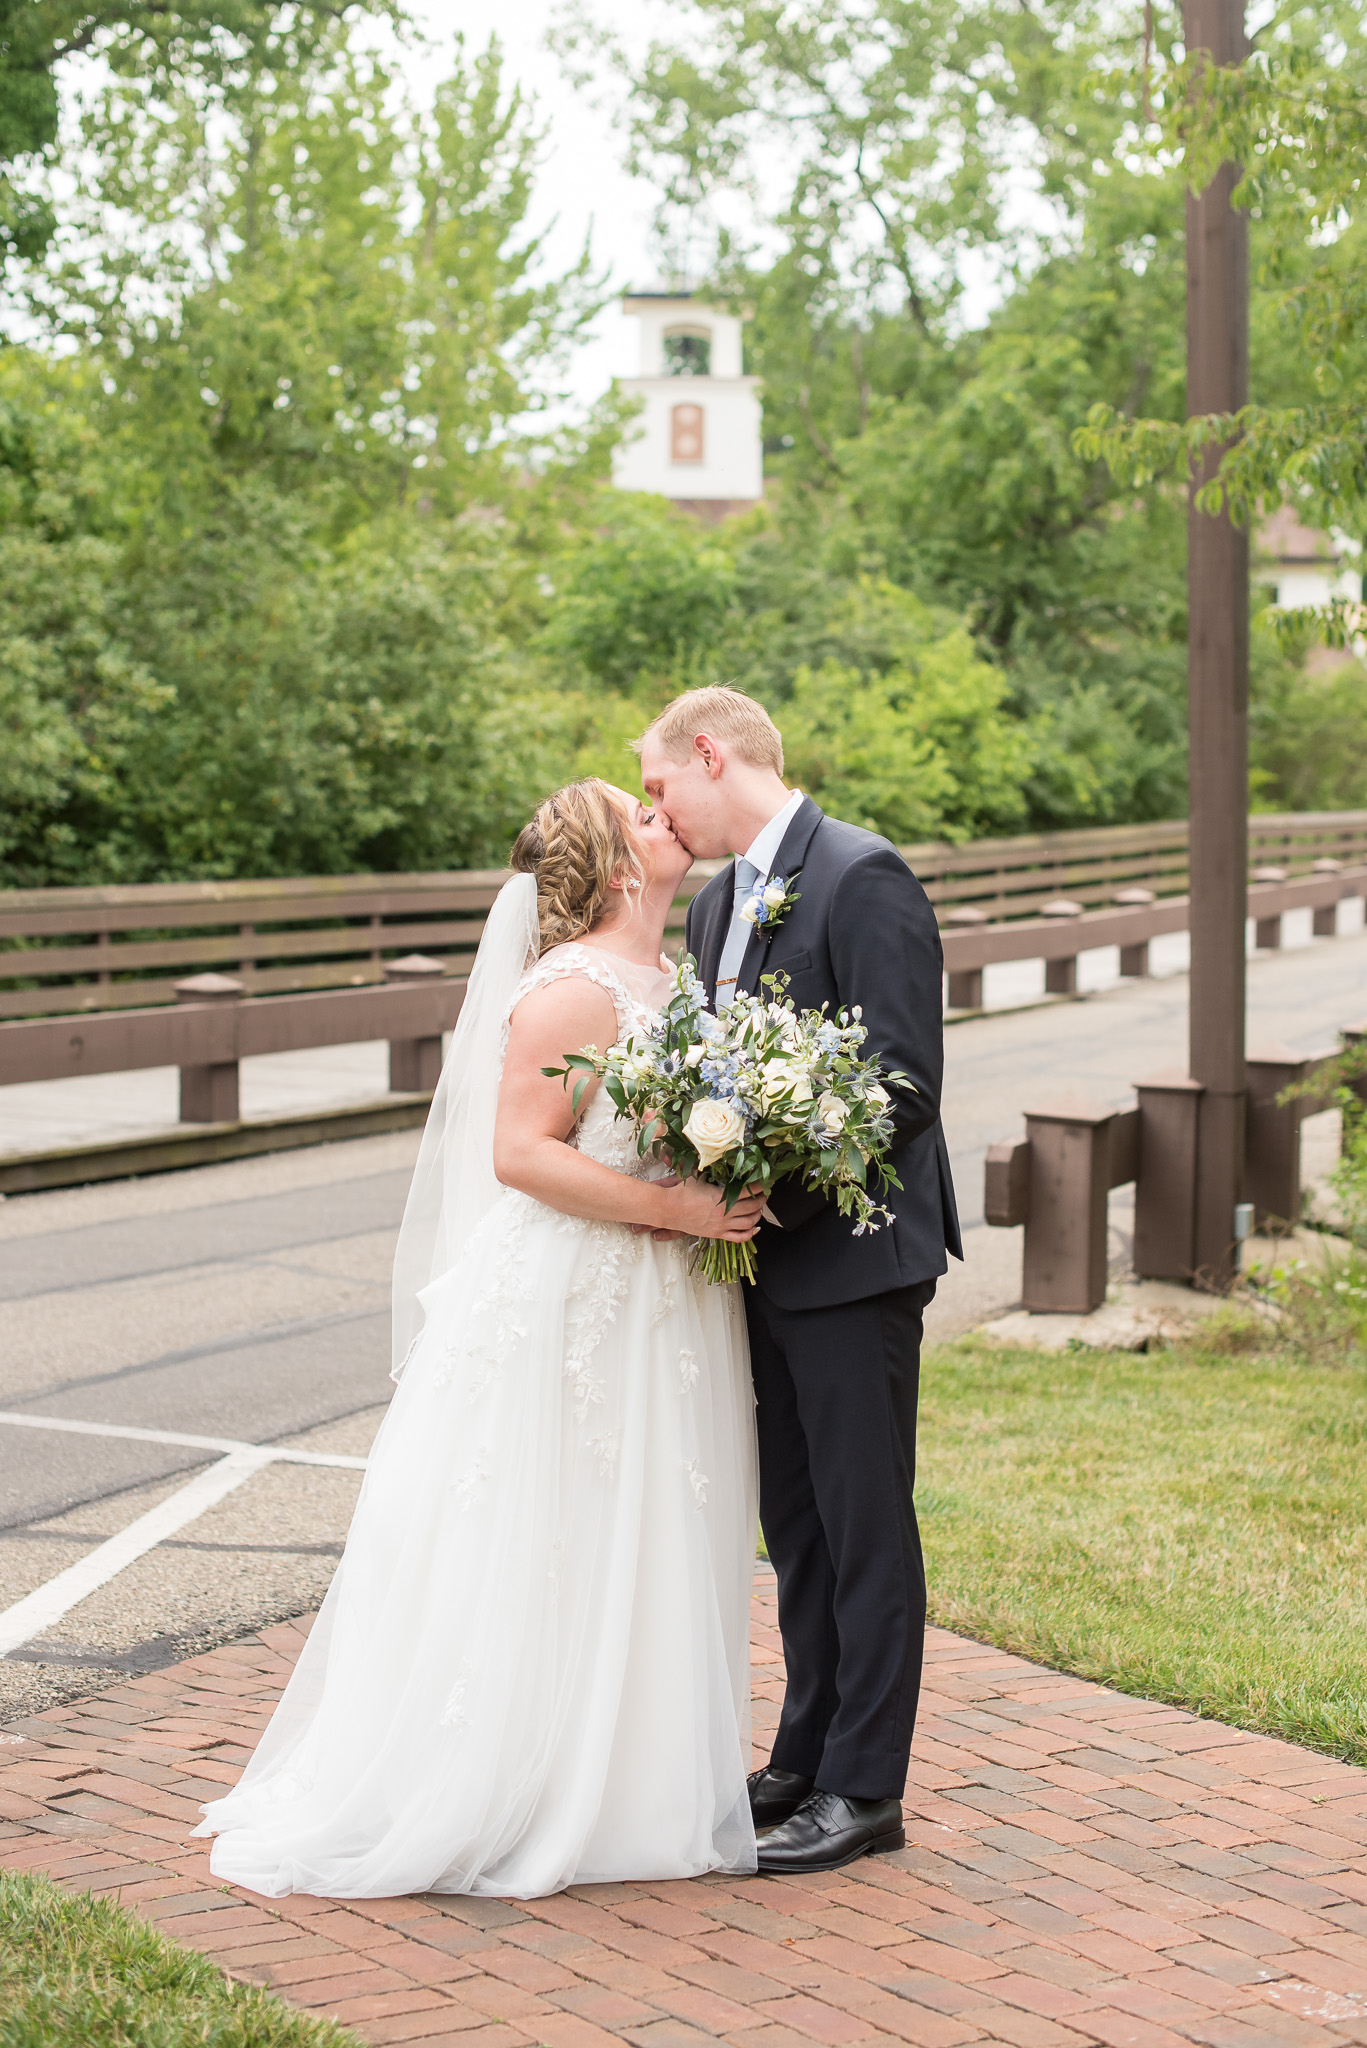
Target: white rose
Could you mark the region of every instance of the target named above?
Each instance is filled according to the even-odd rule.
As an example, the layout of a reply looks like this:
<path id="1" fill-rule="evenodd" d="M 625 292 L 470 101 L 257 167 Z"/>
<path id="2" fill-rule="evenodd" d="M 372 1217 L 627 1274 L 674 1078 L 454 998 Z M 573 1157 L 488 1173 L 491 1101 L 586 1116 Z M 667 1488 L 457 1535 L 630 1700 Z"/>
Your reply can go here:
<path id="1" fill-rule="evenodd" d="M 866 1091 L 867 1099 L 879 1107 L 884 1108 L 890 1104 L 891 1098 L 887 1090 L 879 1084 L 871 1084 Z"/>
<path id="2" fill-rule="evenodd" d="M 683 1127 L 684 1134 L 697 1152 L 700 1165 L 705 1168 L 739 1146 L 745 1135 L 745 1119 L 733 1101 L 717 1099 L 700 1099 L 694 1103 Z"/>
<path id="3" fill-rule="evenodd" d="M 833 1134 L 839 1134 L 843 1129 L 847 1120 L 848 1111 L 844 1102 L 834 1093 L 827 1091 L 818 1098 L 817 1107 L 819 1116 L 827 1131 Z"/>
<path id="4" fill-rule="evenodd" d="M 785 1059 L 774 1058 L 764 1064 L 761 1073 L 761 1101 L 766 1110 L 772 1109 L 784 1095 L 789 1095 L 794 1103 L 809 1102 L 812 1097 L 810 1077 L 806 1069 Z"/>
<path id="5" fill-rule="evenodd" d="M 757 922 L 758 910 L 755 902 L 752 897 L 741 907 L 739 915 L 742 922 L 753 925 Z"/>
<path id="6" fill-rule="evenodd" d="M 789 1054 L 797 1050 L 801 1042 L 800 1030 L 793 1010 L 784 1004 L 771 1002 L 767 1007 L 768 1019 L 777 1027 L 780 1043 Z"/>
<path id="7" fill-rule="evenodd" d="M 762 899 L 766 909 L 775 910 L 782 906 L 786 893 L 784 887 L 779 882 L 769 882 L 764 889 Z"/>
<path id="8" fill-rule="evenodd" d="M 696 1043 L 689 1046 L 683 1057 L 684 1066 L 689 1069 L 696 1069 L 706 1056 L 707 1050 L 706 1045 L 702 1043 Z"/>

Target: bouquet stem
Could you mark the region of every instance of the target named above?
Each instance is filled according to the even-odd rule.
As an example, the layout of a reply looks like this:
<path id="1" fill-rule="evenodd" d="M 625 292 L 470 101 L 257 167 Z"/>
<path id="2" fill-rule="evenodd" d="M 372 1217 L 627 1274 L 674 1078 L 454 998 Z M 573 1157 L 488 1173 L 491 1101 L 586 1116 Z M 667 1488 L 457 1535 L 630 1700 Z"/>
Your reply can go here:
<path id="1" fill-rule="evenodd" d="M 742 1244 L 720 1239 L 709 1239 L 697 1241 L 690 1263 L 690 1272 L 700 1272 L 710 1284 L 727 1284 L 744 1280 L 754 1285 L 756 1271 L 756 1257 L 753 1241 Z"/>

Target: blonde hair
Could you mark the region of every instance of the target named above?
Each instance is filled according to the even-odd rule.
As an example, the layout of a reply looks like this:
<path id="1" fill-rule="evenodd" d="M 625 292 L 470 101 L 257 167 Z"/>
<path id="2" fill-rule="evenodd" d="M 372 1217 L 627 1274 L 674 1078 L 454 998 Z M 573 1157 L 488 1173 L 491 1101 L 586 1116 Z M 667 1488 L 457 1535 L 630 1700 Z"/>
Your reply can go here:
<path id="1" fill-rule="evenodd" d="M 596 777 L 565 786 L 543 801 L 514 844 L 510 864 L 514 871 L 532 874 L 536 882 L 541 954 L 551 947 L 583 937 L 595 927 L 608 907 L 612 881 L 624 878 L 639 885 L 649 879 L 639 848 L 608 785 Z"/>
<path id="2" fill-rule="evenodd" d="M 652 737 L 672 761 L 685 762 L 699 733 L 706 732 L 728 743 L 745 763 L 783 773 L 784 760 L 781 734 L 763 706 L 737 689 L 722 684 L 692 690 L 671 701 L 633 745 L 638 755 Z"/>

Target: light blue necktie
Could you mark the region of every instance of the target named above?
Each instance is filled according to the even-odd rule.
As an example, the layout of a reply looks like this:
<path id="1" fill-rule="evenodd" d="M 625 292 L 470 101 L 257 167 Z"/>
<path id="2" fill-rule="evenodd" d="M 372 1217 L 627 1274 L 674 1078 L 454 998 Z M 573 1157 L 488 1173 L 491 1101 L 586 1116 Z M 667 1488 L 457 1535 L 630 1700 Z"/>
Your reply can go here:
<path id="1" fill-rule="evenodd" d="M 728 1006 L 735 997 L 737 978 L 753 926 L 740 919 L 740 910 L 753 893 L 760 876 L 760 870 L 747 859 L 737 859 L 735 870 L 732 918 L 719 962 L 716 1003 L 718 1010 Z"/>

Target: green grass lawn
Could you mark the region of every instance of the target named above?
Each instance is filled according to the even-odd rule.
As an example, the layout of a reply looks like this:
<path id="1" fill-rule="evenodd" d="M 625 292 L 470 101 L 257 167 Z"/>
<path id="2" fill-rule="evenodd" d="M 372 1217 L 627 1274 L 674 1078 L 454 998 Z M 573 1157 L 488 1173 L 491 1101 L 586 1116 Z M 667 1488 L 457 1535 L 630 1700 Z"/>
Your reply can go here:
<path id="1" fill-rule="evenodd" d="M 1233 1356 L 1182 1349 L 1146 1355 L 1002 1351 L 968 1340 L 927 1354 L 923 1370 L 917 1493 L 934 1621 L 1058 1668 L 1367 1765 L 1367 1367 L 1305 1363 L 1280 1351 Z"/>
<path id="2" fill-rule="evenodd" d="M 345 2029 L 294 2011 L 268 1992 L 231 1983 L 213 1963 L 172 1943 L 127 1911 L 83 1893 L 66 1893 L 42 1878 L 0 1874 L 0 2048 L 361 2048 L 357 2037 Z"/>

